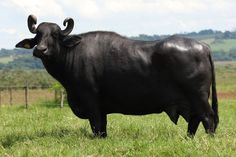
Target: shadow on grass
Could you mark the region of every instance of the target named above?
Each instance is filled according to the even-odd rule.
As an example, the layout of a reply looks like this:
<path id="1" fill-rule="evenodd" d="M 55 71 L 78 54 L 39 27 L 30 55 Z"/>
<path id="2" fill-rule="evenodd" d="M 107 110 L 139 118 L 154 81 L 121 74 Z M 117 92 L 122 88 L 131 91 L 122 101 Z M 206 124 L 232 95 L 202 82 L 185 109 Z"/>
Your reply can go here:
<path id="1" fill-rule="evenodd" d="M 26 141 L 32 141 L 39 138 L 51 137 L 56 139 L 60 139 L 60 140 L 65 137 L 72 136 L 73 138 L 82 139 L 80 138 L 94 139 L 94 136 L 90 133 L 88 132 L 88 128 L 86 127 L 81 127 L 83 128 L 75 129 L 59 128 L 48 131 L 38 131 L 34 133 L 30 134 L 24 133 L 13 134 L 9 134 L 0 138 L 0 144 L 5 148 L 11 148 L 14 144 L 19 143 L 23 143 Z"/>

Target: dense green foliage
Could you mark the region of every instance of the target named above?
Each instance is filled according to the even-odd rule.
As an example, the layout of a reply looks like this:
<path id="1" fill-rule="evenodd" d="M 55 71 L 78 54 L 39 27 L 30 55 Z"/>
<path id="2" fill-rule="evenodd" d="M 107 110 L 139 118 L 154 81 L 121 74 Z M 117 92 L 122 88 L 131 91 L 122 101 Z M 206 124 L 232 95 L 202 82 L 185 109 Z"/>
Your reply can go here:
<path id="1" fill-rule="evenodd" d="M 4 70 L 0 70 L 0 87 L 23 87 L 27 84 L 26 83 L 30 86 L 47 87 L 51 87 L 55 82 L 55 80 L 44 70 L 14 70 L 6 69 Z"/>

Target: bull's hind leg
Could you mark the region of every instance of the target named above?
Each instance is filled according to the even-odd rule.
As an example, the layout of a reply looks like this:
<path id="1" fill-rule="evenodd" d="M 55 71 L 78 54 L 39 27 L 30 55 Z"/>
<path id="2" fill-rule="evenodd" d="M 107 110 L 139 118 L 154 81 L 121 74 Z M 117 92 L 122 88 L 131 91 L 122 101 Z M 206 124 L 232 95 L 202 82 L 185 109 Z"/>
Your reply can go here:
<path id="1" fill-rule="evenodd" d="M 215 133 L 215 129 L 213 128 L 215 128 L 214 117 L 214 112 L 211 107 L 208 101 L 208 100 L 204 102 L 204 104 L 201 116 L 200 117 L 206 132 L 207 133 L 213 135 Z"/>
<path id="2" fill-rule="evenodd" d="M 190 117 L 190 118 L 188 126 L 188 135 L 192 137 L 194 136 L 197 130 L 199 123 L 202 122 L 205 129 L 206 133 L 213 134 L 214 132 L 214 119 L 213 117 L 214 113 L 208 101 L 208 94 L 201 94 L 197 98 L 195 94 L 195 99 L 192 99 L 191 103 L 192 109 L 192 114 Z"/>
<path id="3" fill-rule="evenodd" d="M 190 119 L 188 125 L 188 135 L 189 137 L 193 137 L 195 134 L 199 125 L 200 121 L 201 121 L 199 116 L 194 116 L 190 117 Z"/>
<path id="4" fill-rule="evenodd" d="M 215 132 L 214 116 L 214 115 L 213 111 L 210 112 L 205 114 L 202 118 L 202 122 L 205 129 L 206 133 L 213 135 Z"/>

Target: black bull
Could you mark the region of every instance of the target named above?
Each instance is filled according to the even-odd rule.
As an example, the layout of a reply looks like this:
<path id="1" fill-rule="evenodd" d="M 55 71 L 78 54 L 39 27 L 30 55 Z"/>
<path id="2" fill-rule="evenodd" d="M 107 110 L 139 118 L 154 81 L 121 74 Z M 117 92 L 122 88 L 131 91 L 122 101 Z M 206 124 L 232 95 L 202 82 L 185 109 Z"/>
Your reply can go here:
<path id="1" fill-rule="evenodd" d="M 74 114 L 81 118 L 89 120 L 94 135 L 105 137 L 106 135 L 107 114 L 114 113 L 137 115 L 166 112 L 172 121 L 177 124 L 178 119 L 180 114 L 188 123 L 188 135 L 194 135 L 200 122 L 202 122 L 207 133 L 214 133 L 219 120 L 214 68 L 210 49 L 206 44 L 190 39 L 174 36 L 168 38 L 163 40 L 148 42 L 131 40 L 112 32 L 92 32 L 76 35 L 69 35 L 73 28 L 74 22 L 72 18 L 67 18 L 63 23 L 68 25 L 65 30 L 61 30 L 57 24 L 51 23 L 41 23 L 36 29 L 36 16 L 30 15 L 28 19 L 28 26 L 30 31 L 37 35 L 33 38 L 29 39 L 24 39 L 15 46 L 30 49 L 34 47 L 33 55 L 41 59 L 47 71 L 65 87 L 68 95 L 68 102 Z M 208 100 L 212 84 L 212 107 L 210 106 Z"/>

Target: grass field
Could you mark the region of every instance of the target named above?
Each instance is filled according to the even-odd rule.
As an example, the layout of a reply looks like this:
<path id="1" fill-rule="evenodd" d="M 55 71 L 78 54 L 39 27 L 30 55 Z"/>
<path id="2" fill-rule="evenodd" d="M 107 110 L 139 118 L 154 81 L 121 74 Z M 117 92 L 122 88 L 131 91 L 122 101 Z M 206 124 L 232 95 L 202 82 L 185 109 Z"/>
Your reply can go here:
<path id="1" fill-rule="evenodd" d="M 212 51 L 220 51 L 229 52 L 229 50 L 234 49 L 236 49 L 236 39 L 233 39 L 221 40 L 217 42 L 214 41 L 216 40 L 212 38 L 208 38 L 208 39 L 201 40 L 204 42 L 210 45 L 212 49 Z"/>
<path id="2" fill-rule="evenodd" d="M 7 57 L 0 57 L 0 63 L 5 64 L 6 64 L 14 60 L 13 57 L 9 57 L 11 56 Z"/>
<path id="3" fill-rule="evenodd" d="M 227 40 L 223 40 L 220 42 L 219 43 L 215 43 L 211 44 L 211 47 L 213 51 L 219 51 L 224 50 L 225 52 L 229 52 L 230 49 L 236 49 L 236 39 L 229 39 Z"/>
<path id="4" fill-rule="evenodd" d="M 235 92 L 236 94 L 236 61 L 231 61 L 233 62 L 217 62 L 215 63 L 216 71 L 217 91 L 218 89 L 219 94 L 224 93 L 230 93 Z M 234 97 L 235 98 L 236 100 L 236 97 Z"/>
<path id="5" fill-rule="evenodd" d="M 186 135 L 187 124 L 181 118 L 177 126 L 173 124 L 165 114 L 141 116 L 127 116 L 116 114 L 108 116 L 108 137 L 104 139 L 93 138 L 89 125 L 87 121 L 76 118 L 72 113 L 68 107 L 61 108 L 55 107 L 49 104 L 34 105 L 27 110 L 20 106 L 8 107 L 10 106 L 1 107 L 0 114 L 1 123 L 0 128 L 0 156 L 16 156 L 43 156 L 41 157 L 61 156 L 132 156 L 210 156 L 214 157 L 219 156 L 236 156 L 236 125 L 235 121 L 236 117 L 236 100 L 224 100 L 220 102 L 220 124 L 215 137 L 211 137 L 205 134 L 201 125 L 194 139 L 189 139 Z"/>
<path id="6" fill-rule="evenodd" d="M 33 105 L 27 110 L 22 106 L 18 105 L 12 106 L 0 106 L 0 156 L 7 157 L 30 156 L 38 156 L 47 157 L 57 156 L 61 157 L 96 156 L 136 156 L 174 156 L 213 157 L 222 156 L 232 157 L 236 156 L 236 125 L 235 121 L 236 117 L 236 62 L 226 62 L 224 63 L 216 63 L 217 73 L 217 80 L 218 94 L 220 98 L 219 104 L 220 122 L 216 135 L 213 137 L 206 135 L 202 126 L 200 126 L 194 139 L 191 139 L 186 136 L 187 124 L 181 117 L 179 120 L 178 125 L 174 125 L 164 113 L 160 114 L 155 114 L 144 116 L 126 116 L 119 114 L 113 114 L 108 116 L 108 137 L 105 139 L 93 138 L 88 121 L 80 119 L 73 115 L 68 105 L 61 109 L 56 105 L 52 103 L 45 103 L 43 102 Z"/>

